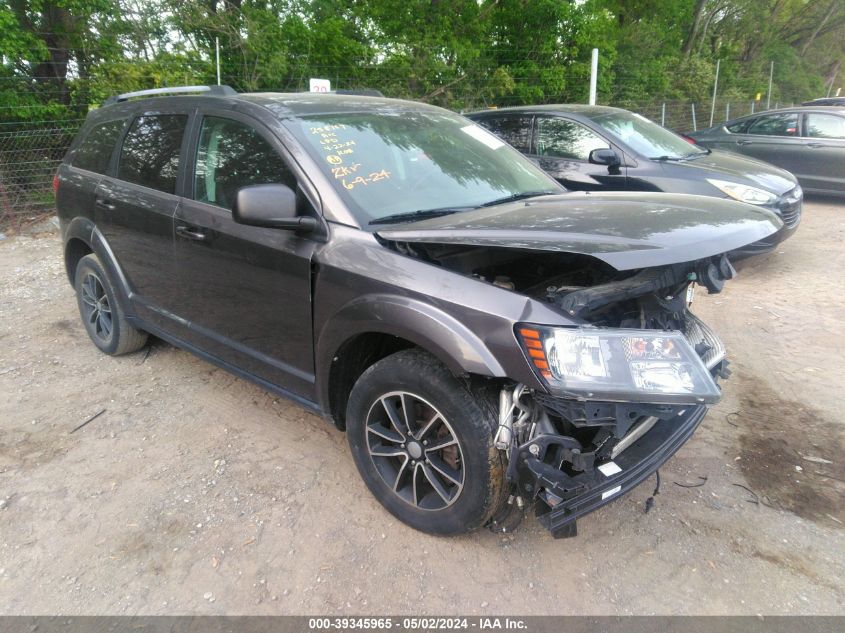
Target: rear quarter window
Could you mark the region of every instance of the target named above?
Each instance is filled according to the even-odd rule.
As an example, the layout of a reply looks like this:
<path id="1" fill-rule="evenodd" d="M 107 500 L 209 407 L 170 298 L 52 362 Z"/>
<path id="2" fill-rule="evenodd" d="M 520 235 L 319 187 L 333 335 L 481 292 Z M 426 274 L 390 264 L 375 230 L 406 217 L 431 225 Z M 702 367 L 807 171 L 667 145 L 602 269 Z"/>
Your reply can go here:
<path id="1" fill-rule="evenodd" d="M 167 193 L 175 193 L 182 141 L 188 118 L 185 114 L 173 115 L 150 115 L 138 117 L 132 124 L 125 137 L 120 156 L 117 177 L 123 180 L 155 189 Z"/>
<path id="2" fill-rule="evenodd" d="M 523 153 L 528 153 L 530 149 L 531 135 L 531 116 L 499 116 L 497 117 L 487 117 L 478 119 L 476 122 L 486 128 L 516 149 Z"/>
<path id="3" fill-rule="evenodd" d="M 102 174 L 106 173 L 116 143 L 124 125 L 124 120 L 117 120 L 98 125 L 92 128 L 87 134 L 73 154 L 70 163 L 75 167 Z"/>

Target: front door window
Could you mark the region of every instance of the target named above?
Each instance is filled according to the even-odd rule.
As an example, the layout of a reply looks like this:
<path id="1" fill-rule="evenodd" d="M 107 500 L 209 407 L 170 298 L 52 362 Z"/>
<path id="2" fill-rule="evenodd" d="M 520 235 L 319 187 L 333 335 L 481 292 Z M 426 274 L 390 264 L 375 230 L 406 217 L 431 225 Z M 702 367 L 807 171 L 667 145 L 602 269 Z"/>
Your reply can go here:
<path id="1" fill-rule="evenodd" d="M 545 156 L 583 161 L 588 161 L 590 153 L 594 149 L 610 148 L 609 144 L 602 138 L 584 126 L 569 120 L 557 117 L 537 117 L 537 148 L 536 153 L 541 156 Z"/>

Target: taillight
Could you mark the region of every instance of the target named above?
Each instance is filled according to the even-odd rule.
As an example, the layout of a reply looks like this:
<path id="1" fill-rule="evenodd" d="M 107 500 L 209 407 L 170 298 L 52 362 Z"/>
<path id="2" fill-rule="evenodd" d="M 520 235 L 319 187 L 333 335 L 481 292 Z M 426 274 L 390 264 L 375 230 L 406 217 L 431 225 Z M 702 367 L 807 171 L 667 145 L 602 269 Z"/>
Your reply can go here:
<path id="1" fill-rule="evenodd" d="M 58 192 L 59 184 L 59 179 L 58 174 L 55 174 L 52 183 L 53 190 L 54 192 L 54 196 L 56 196 Z"/>
<path id="2" fill-rule="evenodd" d="M 689 136 L 681 134 L 680 136 L 686 141 L 689 143 L 694 145 L 698 142 L 693 138 Z"/>

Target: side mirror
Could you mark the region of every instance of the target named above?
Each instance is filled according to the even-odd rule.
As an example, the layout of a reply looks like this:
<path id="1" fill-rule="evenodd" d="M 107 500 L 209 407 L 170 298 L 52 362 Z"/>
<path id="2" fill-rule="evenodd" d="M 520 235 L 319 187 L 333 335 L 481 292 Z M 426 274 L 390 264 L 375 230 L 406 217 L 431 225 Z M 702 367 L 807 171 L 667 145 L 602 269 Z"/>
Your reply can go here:
<path id="1" fill-rule="evenodd" d="M 262 184 L 243 187 L 238 190 L 232 210 L 232 215 L 235 222 L 241 224 L 260 227 L 293 230 L 300 232 L 311 232 L 319 226 L 316 218 L 305 216 L 297 216 L 296 194 L 291 188 L 283 184 Z"/>
<path id="2" fill-rule="evenodd" d="M 589 155 L 589 162 L 594 164 L 603 165 L 610 167 L 617 167 L 621 165 L 621 160 L 617 153 L 612 148 L 599 148 L 591 151 Z"/>

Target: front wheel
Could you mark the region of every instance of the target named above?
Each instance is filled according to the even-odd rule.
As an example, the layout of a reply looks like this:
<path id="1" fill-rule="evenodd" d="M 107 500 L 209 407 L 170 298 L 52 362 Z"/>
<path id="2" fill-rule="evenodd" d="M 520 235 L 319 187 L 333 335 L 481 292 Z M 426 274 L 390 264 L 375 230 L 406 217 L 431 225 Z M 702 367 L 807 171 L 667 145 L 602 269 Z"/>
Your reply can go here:
<path id="1" fill-rule="evenodd" d="M 492 444 L 496 424 L 494 410 L 484 398 L 474 396 L 445 366 L 429 355 L 419 350 L 405 350 L 383 359 L 366 370 L 357 381 L 349 397 L 346 419 L 348 439 L 356 466 L 369 489 L 381 504 L 401 521 L 423 532 L 444 535 L 466 532 L 485 524 L 501 503 L 505 490 L 502 457 Z"/>

